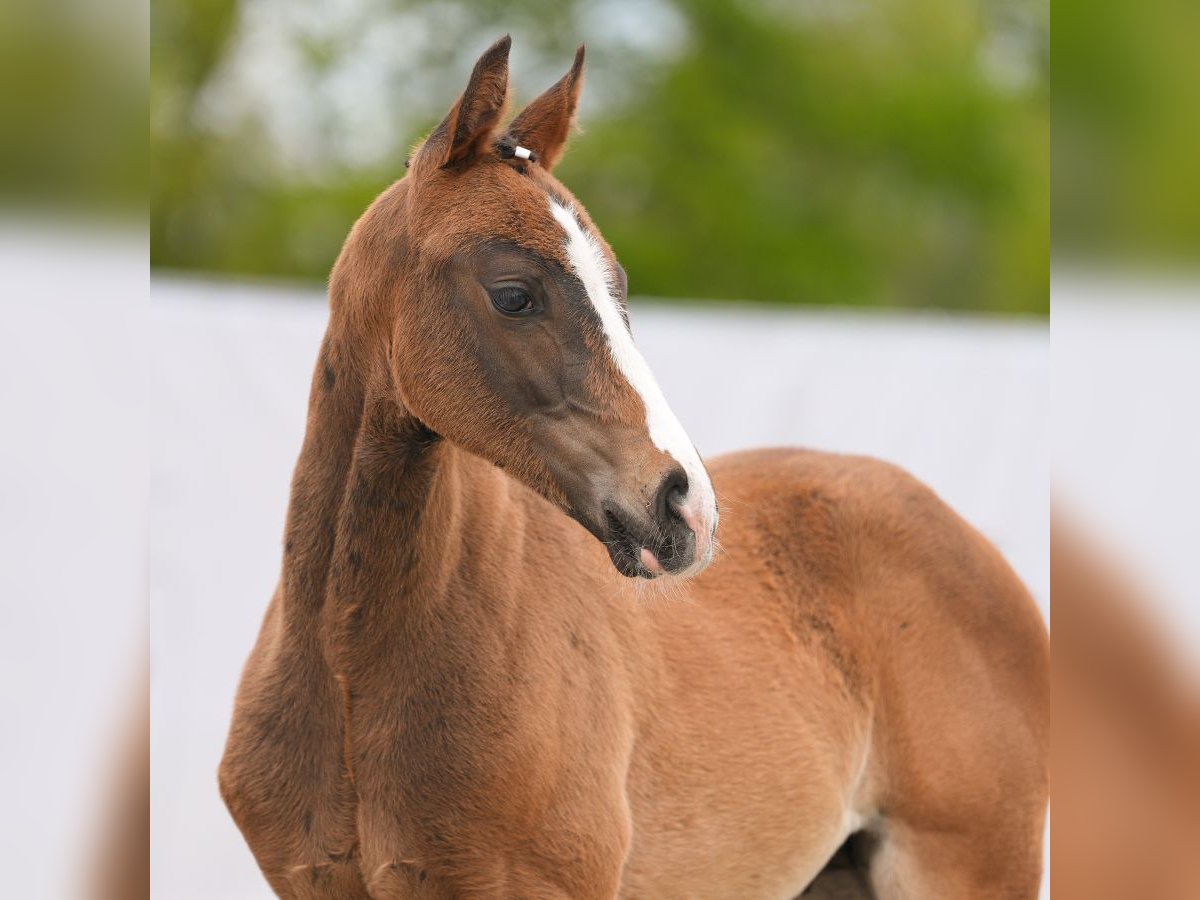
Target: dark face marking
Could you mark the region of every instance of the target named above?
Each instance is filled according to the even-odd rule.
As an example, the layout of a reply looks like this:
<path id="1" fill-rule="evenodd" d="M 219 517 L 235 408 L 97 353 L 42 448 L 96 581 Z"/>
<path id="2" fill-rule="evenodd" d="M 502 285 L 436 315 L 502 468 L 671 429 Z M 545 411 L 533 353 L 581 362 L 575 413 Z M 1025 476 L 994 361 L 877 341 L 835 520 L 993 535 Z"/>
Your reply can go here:
<path id="1" fill-rule="evenodd" d="M 437 269 L 437 304 L 426 294 L 422 315 L 409 318 L 404 338 L 414 357 L 407 364 L 425 373 L 422 385 L 413 384 L 406 399 L 418 417 L 436 432 L 486 458 L 547 495 L 620 556 L 619 570 L 630 575 L 640 574 L 637 553 L 656 527 L 647 520 L 652 494 L 670 460 L 647 439 L 644 404 L 613 363 L 599 316 L 579 280 L 558 258 L 514 240 L 482 239 L 468 242 Z M 418 394 L 425 383 L 442 385 L 436 393 Z M 614 521 L 621 522 L 619 540 L 614 540 Z M 417 334 L 422 322 L 428 322 L 428 335 Z M 527 306 L 510 300 L 527 297 Z"/>
<path id="2" fill-rule="evenodd" d="M 592 529 L 600 525 L 599 495 L 604 487 L 595 481 L 618 467 L 621 448 L 645 438 L 641 404 L 610 363 L 601 324 L 578 279 L 557 261 L 511 242 L 488 241 L 455 260 L 456 302 L 467 309 L 475 337 L 475 358 L 492 398 L 503 408 L 506 418 L 523 432 L 571 507 L 583 512 L 582 520 Z M 506 287 L 518 288 L 529 296 L 530 311 L 516 317 L 499 312 L 490 301 L 491 294 Z"/>

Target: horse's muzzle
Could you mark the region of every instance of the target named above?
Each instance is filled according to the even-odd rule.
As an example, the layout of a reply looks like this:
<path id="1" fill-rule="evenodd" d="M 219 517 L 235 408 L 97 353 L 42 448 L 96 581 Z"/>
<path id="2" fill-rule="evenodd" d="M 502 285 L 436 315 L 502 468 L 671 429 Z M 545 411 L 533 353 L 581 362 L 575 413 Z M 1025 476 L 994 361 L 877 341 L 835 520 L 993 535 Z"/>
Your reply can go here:
<path id="1" fill-rule="evenodd" d="M 636 514 L 615 503 L 606 503 L 604 508 L 605 530 L 601 537 L 617 570 L 628 577 L 656 578 L 665 575 L 696 575 L 707 565 L 711 557 L 711 534 L 698 534 L 689 519 L 695 519 L 687 506 L 687 477 L 680 471 L 672 471 L 661 482 L 647 510 Z"/>

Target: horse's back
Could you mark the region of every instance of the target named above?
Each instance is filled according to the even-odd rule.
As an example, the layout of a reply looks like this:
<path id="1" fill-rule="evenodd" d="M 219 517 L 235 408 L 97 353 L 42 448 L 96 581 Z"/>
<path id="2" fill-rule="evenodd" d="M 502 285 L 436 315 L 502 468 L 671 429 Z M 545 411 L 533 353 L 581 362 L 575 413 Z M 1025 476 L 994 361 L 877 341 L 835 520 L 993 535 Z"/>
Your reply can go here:
<path id="1" fill-rule="evenodd" d="M 931 489 L 899 467 L 873 458 L 789 448 L 737 452 L 708 461 L 721 504 L 720 539 L 727 558 L 716 561 L 710 574 L 718 585 L 743 572 L 740 564 L 751 560 L 779 580 L 797 599 L 813 591 L 840 598 L 843 605 L 875 620 L 892 613 L 933 616 L 957 632 L 995 644 L 1000 637 L 1021 648 L 1046 648 L 1045 626 L 1030 594 L 994 546 L 943 502 Z M 917 625 L 909 618 L 893 623 L 900 632 Z"/>

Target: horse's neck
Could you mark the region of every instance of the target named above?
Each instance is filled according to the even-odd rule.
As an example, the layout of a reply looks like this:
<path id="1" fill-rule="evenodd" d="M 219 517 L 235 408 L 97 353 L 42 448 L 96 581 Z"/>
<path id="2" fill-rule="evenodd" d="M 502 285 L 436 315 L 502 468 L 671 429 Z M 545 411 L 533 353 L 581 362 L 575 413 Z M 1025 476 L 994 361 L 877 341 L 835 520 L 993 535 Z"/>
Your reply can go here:
<path id="1" fill-rule="evenodd" d="M 335 340 L 327 336 L 314 374 L 306 437 L 293 481 L 286 536 L 282 599 L 284 624 L 296 637 L 317 639 L 336 656 L 353 644 L 356 653 L 402 628 L 446 595 L 450 581 L 462 582 L 465 570 L 504 549 L 496 534 L 525 512 L 508 498 L 503 474 L 430 434 L 395 402 L 382 371 L 355 362 Z"/>
<path id="2" fill-rule="evenodd" d="M 293 477 L 285 533 L 284 556 L 281 588 L 283 625 L 290 631 L 305 634 L 314 631 L 324 605 L 337 524 L 365 410 L 365 381 L 344 345 L 335 339 L 331 330 L 324 339 L 312 381 L 305 438 Z"/>

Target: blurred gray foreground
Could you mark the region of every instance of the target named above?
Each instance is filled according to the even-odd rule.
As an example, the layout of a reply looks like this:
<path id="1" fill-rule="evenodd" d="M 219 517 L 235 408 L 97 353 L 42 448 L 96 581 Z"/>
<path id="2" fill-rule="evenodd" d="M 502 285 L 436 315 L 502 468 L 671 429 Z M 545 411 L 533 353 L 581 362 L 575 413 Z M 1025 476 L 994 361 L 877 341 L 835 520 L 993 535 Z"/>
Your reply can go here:
<path id="1" fill-rule="evenodd" d="M 326 320 L 324 295 L 307 290 L 160 279 L 152 285 L 152 464 L 150 524 L 153 883 L 154 896 L 176 900 L 267 898 L 270 893 L 218 797 L 215 775 L 239 673 L 278 575 L 289 481 L 303 433 L 309 380 Z M 741 448 L 790 444 L 877 456 L 900 464 L 927 483 L 1000 548 L 1044 608 L 1048 602 L 1049 404 L 1049 335 L 1046 322 L 957 316 L 668 306 L 635 300 L 631 309 L 635 337 L 689 435 L 705 457 Z"/>

